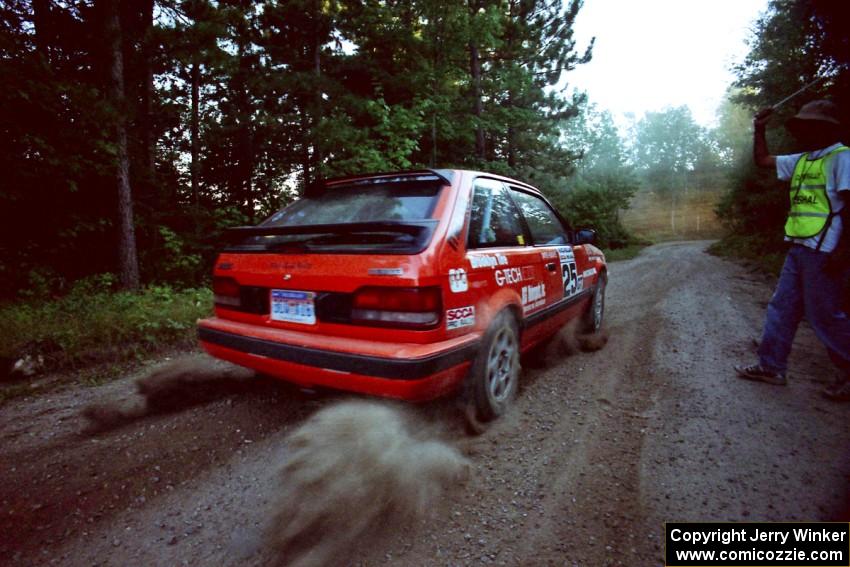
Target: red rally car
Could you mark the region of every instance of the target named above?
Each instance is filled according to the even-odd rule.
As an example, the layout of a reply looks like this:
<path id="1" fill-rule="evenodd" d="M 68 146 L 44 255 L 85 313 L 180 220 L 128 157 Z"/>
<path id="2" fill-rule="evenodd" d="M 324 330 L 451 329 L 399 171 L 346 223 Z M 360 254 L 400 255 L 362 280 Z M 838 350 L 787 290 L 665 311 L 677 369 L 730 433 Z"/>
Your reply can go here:
<path id="1" fill-rule="evenodd" d="M 579 318 L 587 330 L 598 330 L 602 321 L 607 270 L 603 253 L 593 245 L 595 234 L 592 230 L 573 231 L 535 188 L 512 179 L 479 172 L 455 170 L 423 170 L 365 175 L 328 180 L 305 191 L 305 196 L 254 227 L 233 228 L 234 243 L 220 254 L 214 270 L 215 317 L 199 321 L 199 341 L 210 355 L 307 387 L 320 386 L 415 401 L 428 400 L 463 388 L 481 421 L 495 418 L 505 411 L 517 389 L 520 355 L 551 337 L 568 321 Z"/>

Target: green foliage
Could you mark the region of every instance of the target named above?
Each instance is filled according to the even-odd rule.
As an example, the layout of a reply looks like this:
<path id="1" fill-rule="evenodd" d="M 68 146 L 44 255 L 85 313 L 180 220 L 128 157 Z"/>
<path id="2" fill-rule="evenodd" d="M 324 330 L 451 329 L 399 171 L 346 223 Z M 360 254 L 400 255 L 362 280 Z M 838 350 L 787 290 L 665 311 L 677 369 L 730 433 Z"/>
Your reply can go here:
<path id="1" fill-rule="evenodd" d="M 71 368 L 95 362 L 115 362 L 134 359 L 160 349 L 195 344 L 195 320 L 212 312 L 212 293 L 207 289 L 186 289 L 178 291 L 168 286 L 149 286 L 139 293 L 113 292 L 117 278 L 112 274 L 101 274 L 78 281 L 67 295 L 61 298 L 33 297 L 26 301 L 0 306 L 0 356 L 13 359 L 24 355 L 43 356 L 48 370 Z"/>
<path id="2" fill-rule="evenodd" d="M 607 263 L 613 262 L 629 260 L 637 257 L 644 248 L 650 244 L 649 242 L 639 242 L 641 243 L 631 244 L 623 248 L 611 249 L 605 249 L 604 251 Z"/>
<path id="3" fill-rule="evenodd" d="M 644 188 L 663 194 L 669 194 L 689 189 L 714 188 L 713 178 L 706 179 L 705 173 L 716 172 L 718 164 L 716 142 L 711 132 L 697 124 L 687 106 L 674 107 L 658 112 L 648 112 L 635 126 L 632 157 L 640 175 Z"/>
<path id="4" fill-rule="evenodd" d="M 718 124 L 714 131 L 714 137 L 717 142 L 719 159 L 724 166 L 731 167 L 745 159 L 749 161 L 752 151 L 752 114 L 747 107 L 734 101 L 739 91 L 730 88 L 718 111 Z"/>
<path id="5" fill-rule="evenodd" d="M 551 191 L 564 187 L 580 155 L 562 143 L 562 128 L 579 114 L 584 95 L 565 96 L 556 88 L 564 74 L 590 59 L 592 45 L 577 46 L 572 28 L 583 3 L 579 0 L 494 0 L 385 2 L 290 0 L 239 2 L 146 0 L 120 3 L 125 101 L 108 104 L 111 57 L 103 45 L 105 0 L 76 2 L 6 2 L 0 8 L 0 125 L 0 161 L 6 174 L 0 193 L 0 297 L 66 293 L 69 283 L 91 274 L 116 271 L 118 232 L 116 177 L 118 153 L 113 124 L 127 123 L 130 180 L 142 281 L 196 287 L 212 264 L 224 227 L 252 223 L 292 200 L 307 184 L 325 176 L 428 166 L 476 168 L 514 176 Z M 471 53 L 477 52 L 481 71 L 476 78 Z M 477 132 L 484 146 L 477 152 Z"/>
<path id="6" fill-rule="evenodd" d="M 620 222 L 620 211 L 629 208 L 630 200 L 638 188 L 635 171 L 626 161 L 627 155 L 624 142 L 621 138 L 610 113 L 598 111 L 594 105 L 587 105 L 576 119 L 568 121 L 564 129 L 564 144 L 573 152 L 582 156 L 573 175 L 562 185 L 547 191 L 552 202 L 570 222 L 574 228 L 590 227 L 596 229 L 600 247 L 612 249 L 621 248 L 630 245 L 634 239 Z"/>
<path id="7" fill-rule="evenodd" d="M 177 282 L 187 286 L 199 280 L 199 270 L 202 266 L 202 259 L 200 254 L 188 252 L 185 240 L 165 226 L 160 226 L 159 231 L 163 241 L 164 256 L 160 263 L 163 281 Z"/>
<path id="8" fill-rule="evenodd" d="M 628 208 L 629 202 L 636 189 L 636 186 L 622 185 L 618 178 L 607 176 L 593 176 L 579 180 L 579 184 L 569 190 L 550 195 L 553 202 L 574 228 L 593 227 L 597 232 L 599 245 L 604 248 L 621 248 L 635 241 L 619 220 L 619 210 Z"/>
<path id="9" fill-rule="evenodd" d="M 831 98 L 841 109 L 845 126 L 850 125 L 850 39 L 850 29 L 846 24 L 846 11 L 842 3 L 825 0 L 771 0 L 767 10 L 754 26 L 750 51 L 742 64 L 736 68 L 738 93 L 735 99 L 754 110 L 771 106 L 818 76 L 829 78 L 782 108 L 774 123 L 781 124 L 805 102 L 818 98 Z"/>

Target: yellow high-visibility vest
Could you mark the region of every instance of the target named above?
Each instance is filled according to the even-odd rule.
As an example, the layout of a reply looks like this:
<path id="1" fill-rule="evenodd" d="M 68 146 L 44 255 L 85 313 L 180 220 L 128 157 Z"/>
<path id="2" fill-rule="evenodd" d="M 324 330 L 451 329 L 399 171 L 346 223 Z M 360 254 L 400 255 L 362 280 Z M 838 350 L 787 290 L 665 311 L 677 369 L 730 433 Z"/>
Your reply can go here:
<path id="1" fill-rule="evenodd" d="M 791 208 L 785 226 L 785 235 L 794 238 L 810 238 L 822 234 L 833 214 L 826 188 L 829 162 L 834 155 L 850 149 L 846 146 L 842 146 L 817 159 L 810 159 L 808 152 L 798 160 L 791 178 L 790 189 Z"/>

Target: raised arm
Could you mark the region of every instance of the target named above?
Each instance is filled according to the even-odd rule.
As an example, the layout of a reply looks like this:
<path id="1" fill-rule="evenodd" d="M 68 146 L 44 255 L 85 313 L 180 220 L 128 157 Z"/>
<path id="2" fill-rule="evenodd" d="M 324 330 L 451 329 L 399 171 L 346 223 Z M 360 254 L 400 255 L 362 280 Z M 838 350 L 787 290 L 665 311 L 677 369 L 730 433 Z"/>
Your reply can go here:
<path id="1" fill-rule="evenodd" d="M 754 127 L 753 150 L 754 161 L 757 166 L 765 168 L 775 168 L 776 164 L 776 160 L 775 156 L 769 154 L 765 132 L 767 123 L 774 110 L 769 108 L 761 111 L 755 116 L 753 123 Z"/>

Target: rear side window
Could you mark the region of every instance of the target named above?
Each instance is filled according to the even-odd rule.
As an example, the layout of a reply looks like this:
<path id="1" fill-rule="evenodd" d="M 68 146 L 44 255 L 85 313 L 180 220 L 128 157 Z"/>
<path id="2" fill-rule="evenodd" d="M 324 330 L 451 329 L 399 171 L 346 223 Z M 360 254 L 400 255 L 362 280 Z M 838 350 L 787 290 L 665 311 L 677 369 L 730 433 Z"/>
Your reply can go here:
<path id="1" fill-rule="evenodd" d="M 523 229 L 519 213 L 503 185 L 496 181 L 485 179 L 480 179 L 475 181 L 471 210 L 468 240 L 468 248 L 496 247 L 524 245 Z"/>
<path id="2" fill-rule="evenodd" d="M 436 204 L 441 184 L 436 182 L 410 180 L 402 178 L 404 180 L 367 183 L 358 183 L 331 186 L 318 195 L 301 199 L 273 215 L 260 225 L 264 227 L 339 224 L 385 221 L 416 221 L 430 218 Z"/>
<path id="3" fill-rule="evenodd" d="M 565 229 L 556 214 L 546 202 L 537 196 L 512 188 L 511 195 L 521 210 L 528 226 L 535 245 L 564 245 L 569 243 Z"/>

